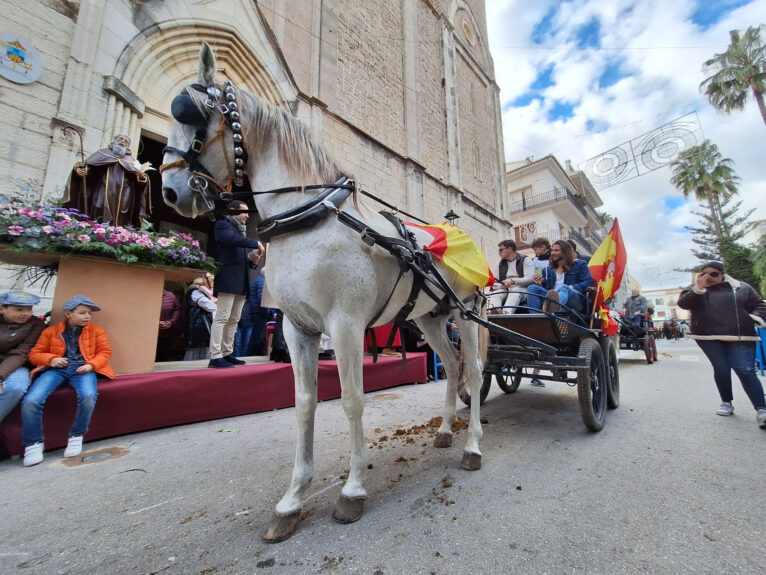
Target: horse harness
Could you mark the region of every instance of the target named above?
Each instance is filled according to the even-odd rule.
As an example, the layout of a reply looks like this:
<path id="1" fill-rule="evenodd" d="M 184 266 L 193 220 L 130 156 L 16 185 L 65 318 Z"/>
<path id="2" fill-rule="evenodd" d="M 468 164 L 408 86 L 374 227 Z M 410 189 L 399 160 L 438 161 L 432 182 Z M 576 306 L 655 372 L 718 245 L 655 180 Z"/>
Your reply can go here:
<path id="1" fill-rule="evenodd" d="M 406 272 L 412 271 L 414 279 L 407 302 L 395 316 L 387 347 L 392 344 L 397 328 L 404 326 L 407 317 L 415 307 L 418 296 L 423 292 L 438 304 L 438 308 L 430 313 L 433 317 L 458 308 L 462 316 L 487 327 L 487 322 L 477 313 L 483 305 L 475 303 L 485 298 L 478 290 L 473 309 L 468 309 L 435 266 L 430 253 L 419 247 L 413 234 L 407 230 L 402 220 L 392 213 L 385 211 L 380 212 L 399 233 L 400 237 L 386 236 L 367 226 L 364 222 L 339 208 L 357 188 L 354 180 L 344 176 L 334 183 L 302 186 L 293 186 L 263 191 L 253 191 L 245 188 L 245 168 L 248 157 L 242 133 L 235 88 L 229 80 L 224 83 L 225 102 L 220 103 L 221 92 L 217 87 L 192 84 L 190 88 L 207 95 L 204 112 L 197 107 L 187 89 L 175 98 L 170 106 L 172 114 L 177 122 L 195 127 L 195 136 L 188 150 L 184 151 L 168 145 L 162 151 L 180 156 L 177 161 L 159 166 L 160 173 L 169 168 L 185 166 L 190 173 L 188 185 L 210 203 L 206 196 L 211 183 L 220 200 L 246 199 L 254 195 L 291 192 L 320 189 L 324 191 L 296 207 L 262 221 L 256 229 L 259 239 L 265 242 L 276 236 L 312 227 L 331 214 L 335 214 L 339 221 L 359 234 L 363 242 L 370 246 L 377 245 L 390 253 L 399 263 L 398 277 L 386 301 L 370 322 L 367 329 L 371 334 L 374 360 L 377 360 L 375 336 L 371 328 L 387 307 L 400 281 Z M 223 147 L 229 176 L 225 184 L 219 183 L 201 163 L 199 156 L 211 144 L 219 138 Z M 214 136 L 207 140 L 208 113 L 216 110 L 222 115 L 219 127 Z M 224 124 L 230 126 L 234 147 L 233 172 L 223 139 Z M 435 292 L 444 292 L 443 297 Z"/>

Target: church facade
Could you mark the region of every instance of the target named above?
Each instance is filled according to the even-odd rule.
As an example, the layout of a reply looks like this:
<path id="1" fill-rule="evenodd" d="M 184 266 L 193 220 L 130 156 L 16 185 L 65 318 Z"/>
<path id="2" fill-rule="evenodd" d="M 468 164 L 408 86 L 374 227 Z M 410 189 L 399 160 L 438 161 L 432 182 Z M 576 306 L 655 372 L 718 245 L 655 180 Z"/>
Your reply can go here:
<path id="1" fill-rule="evenodd" d="M 127 133 L 132 139 L 133 154 L 157 167 L 170 127 L 170 102 L 183 85 L 195 80 L 199 47 L 205 40 L 216 52 L 220 77 L 287 109 L 307 124 L 341 167 L 369 193 L 419 219 L 439 223 L 450 209 L 461 217 L 458 223 L 479 243 L 493 262 L 496 242 L 512 235 L 507 206 L 503 206 L 504 170 L 500 105 L 486 33 L 485 0 L 386 0 L 371 2 L 342 0 L 6 0 L 3 37 L 16 34 L 39 54 L 43 73 L 33 82 L 19 84 L 0 76 L 0 194 L 47 201 L 60 199 L 74 163 L 109 144 L 116 133 Z M 152 171 L 155 221 L 162 232 L 162 219 L 175 219 L 161 203 L 159 175 Z"/>

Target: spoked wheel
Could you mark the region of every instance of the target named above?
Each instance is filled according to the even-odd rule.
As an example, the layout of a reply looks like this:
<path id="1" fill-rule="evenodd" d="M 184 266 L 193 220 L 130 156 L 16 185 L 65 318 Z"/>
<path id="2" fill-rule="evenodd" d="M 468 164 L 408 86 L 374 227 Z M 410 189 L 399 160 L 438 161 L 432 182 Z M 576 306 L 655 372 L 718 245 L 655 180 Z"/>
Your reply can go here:
<path id="1" fill-rule="evenodd" d="M 514 393 L 519 387 L 523 373 L 523 368 L 517 368 L 513 370 L 504 369 L 496 373 L 496 381 L 501 390 L 506 393 Z"/>
<path id="2" fill-rule="evenodd" d="M 577 381 L 578 397 L 583 421 L 590 431 L 600 431 L 604 426 L 607 400 L 607 373 L 601 348 L 596 339 L 590 338 L 581 340 L 578 356 L 588 360 L 589 370 L 578 370 Z"/>
<path id="3" fill-rule="evenodd" d="M 607 391 L 607 408 L 614 409 L 619 407 L 619 394 L 620 390 L 619 383 L 619 363 L 617 353 L 611 338 L 606 337 L 602 342 L 601 347 L 605 360 L 608 380 Z"/>
<path id="4" fill-rule="evenodd" d="M 482 384 L 480 391 L 480 404 L 483 404 L 490 390 L 492 373 L 490 372 L 484 372 Z M 471 400 L 470 389 L 468 385 L 458 386 L 457 394 L 460 398 L 467 406 L 471 406 Z"/>
<path id="5" fill-rule="evenodd" d="M 652 349 L 654 342 L 649 340 L 653 339 L 648 335 L 647 335 L 644 341 L 643 348 L 644 353 L 648 364 L 651 364 L 655 359 L 656 353 L 656 348 L 654 353 Z"/>

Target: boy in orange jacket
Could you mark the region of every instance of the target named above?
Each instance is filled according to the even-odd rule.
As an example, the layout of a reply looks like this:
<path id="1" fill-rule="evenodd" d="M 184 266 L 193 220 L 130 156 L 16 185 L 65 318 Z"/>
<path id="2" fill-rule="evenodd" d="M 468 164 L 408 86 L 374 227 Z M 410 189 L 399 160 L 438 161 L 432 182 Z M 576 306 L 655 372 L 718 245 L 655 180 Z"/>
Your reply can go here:
<path id="1" fill-rule="evenodd" d="M 57 325 L 46 328 L 29 354 L 29 361 L 38 367 L 32 371 L 33 382 L 22 402 L 22 441 L 25 445 L 24 466 L 36 465 L 43 460 L 43 450 L 42 409 L 48 396 L 63 383 L 68 382 L 76 391 L 78 400 L 76 414 L 63 457 L 74 457 L 82 452 L 83 435 L 87 432 L 97 399 L 97 373 L 112 379 L 115 373 L 108 364 L 112 351 L 103 328 L 90 324 L 91 313 L 101 309 L 86 296 L 78 295 L 69 299 L 63 306 L 65 319 Z"/>

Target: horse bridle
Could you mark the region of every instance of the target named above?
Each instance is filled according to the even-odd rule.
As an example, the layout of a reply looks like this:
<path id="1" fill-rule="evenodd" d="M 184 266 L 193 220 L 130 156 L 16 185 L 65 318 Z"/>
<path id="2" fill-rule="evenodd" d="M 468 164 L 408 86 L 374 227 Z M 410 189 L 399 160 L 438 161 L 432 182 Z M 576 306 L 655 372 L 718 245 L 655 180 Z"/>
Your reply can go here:
<path id="1" fill-rule="evenodd" d="M 239 189 L 244 190 L 245 178 L 245 169 L 248 157 L 242 133 L 239 108 L 236 96 L 236 90 L 231 81 L 227 80 L 224 85 L 223 95 L 226 101 L 220 103 L 221 91 L 215 86 L 206 87 L 200 84 L 193 84 L 189 87 L 208 96 L 204 104 L 205 112 L 199 110 L 186 89 L 173 100 L 171 107 L 172 114 L 178 122 L 195 127 L 195 135 L 188 150 L 184 151 L 172 146 L 166 146 L 161 153 L 171 153 L 180 156 L 176 161 L 160 165 L 160 173 L 167 169 L 177 167 L 186 167 L 190 174 L 188 181 L 189 188 L 199 193 L 207 201 L 210 208 L 214 208 L 207 197 L 208 189 L 211 185 L 219 197 Z M 204 167 L 199 158 L 200 154 L 216 140 L 220 140 L 222 146 L 228 174 L 226 183 L 222 184 L 215 179 L 209 170 Z M 217 109 L 221 116 L 218 131 L 207 141 L 208 114 Z M 234 160 L 230 162 L 223 136 L 224 125 L 228 125 L 232 133 Z"/>

